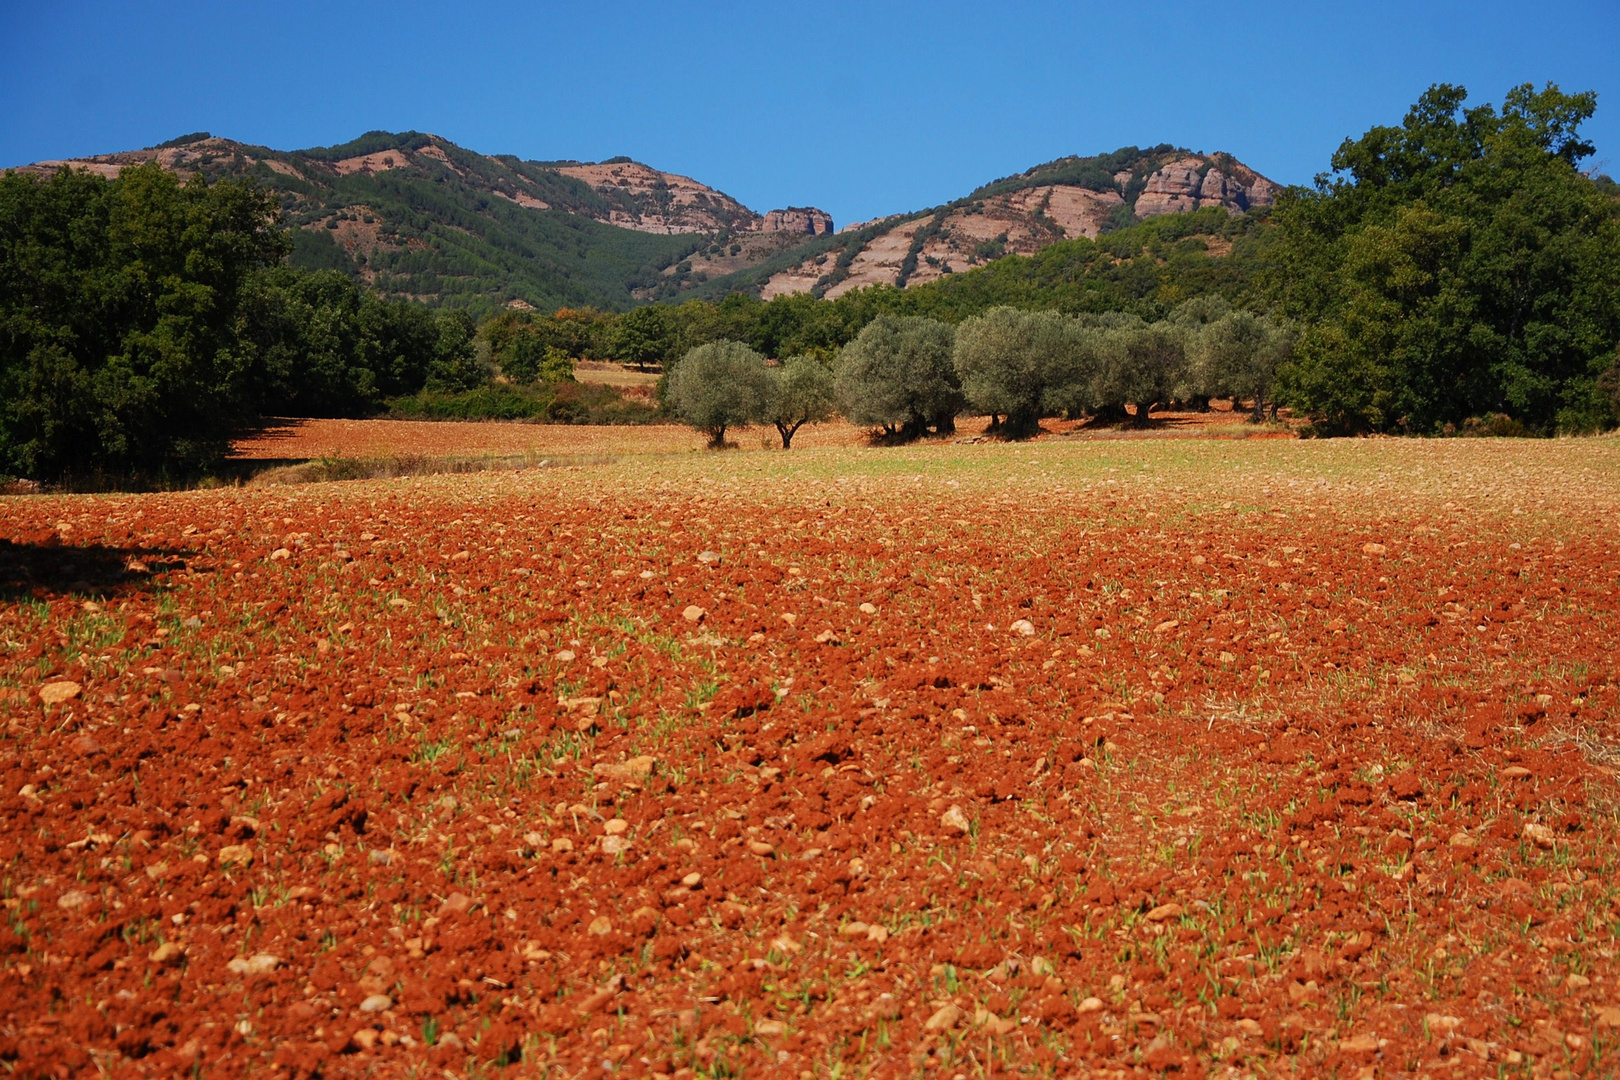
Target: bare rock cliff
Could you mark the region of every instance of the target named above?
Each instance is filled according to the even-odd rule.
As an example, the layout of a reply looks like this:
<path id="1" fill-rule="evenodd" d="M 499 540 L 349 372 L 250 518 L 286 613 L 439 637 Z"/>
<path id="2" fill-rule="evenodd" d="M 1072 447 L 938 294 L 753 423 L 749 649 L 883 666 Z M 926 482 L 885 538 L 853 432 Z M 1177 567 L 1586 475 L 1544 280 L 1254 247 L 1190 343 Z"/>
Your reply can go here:
<path id="1" fill-rule="evenodd" d="M 765 214 L 760 226 L 761 232 L 786 232 L 810 235 L 822 235 L 834 232 L 834 222 L 830 215 L 819 209 L 811 207 L 791 207 L 784 209 L 771 210 Z"/>

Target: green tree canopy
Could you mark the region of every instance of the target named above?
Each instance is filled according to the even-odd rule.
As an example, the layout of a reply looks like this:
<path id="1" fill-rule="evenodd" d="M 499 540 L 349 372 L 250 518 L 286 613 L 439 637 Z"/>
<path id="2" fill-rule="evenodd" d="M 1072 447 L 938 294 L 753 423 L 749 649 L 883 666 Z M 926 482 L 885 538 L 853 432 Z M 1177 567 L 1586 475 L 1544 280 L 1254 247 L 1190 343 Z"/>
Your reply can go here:
<path id="1" fill-rule="evenodd" d="M 1040 417 L 1084 406 L 1084 389 L 1094 356 L 1080 339 L 1081 331 L 1072 319 L 1052 312 L 1030 312 L 1001 306 L 963 322 L 956 332 L 954 363 L 969 408 L 1005 420 L 998 426 L 1009 436 L 1020 439 L 1036 432 Z"/>
<path id="2" fill-rule="evenodd" d="M 783 449 L 790 449 L 793 437 L 803 425 L 825 422 L 835 414 L 834 377 L 828 365 L 811 356 L 793 356 L 784 361 L 779 368 L 771 369 L 772 382 L 768 410 L 769 418 L 779 432 Z"/>
<path id="3" fill-rule="evenodd" d="M 772 381 L 762 357 L 746 345 L 736 341 L 719 341 L 695 347 L 665 377 L 664 398 L 673 414 L 683 422 L 709 435 L 709 448 L 724 448 L 727 429 L 768 420 Z"/>
<path id="4" fill-rule="evenodd" d="M 47 180 L 9 173 L 0 178 L 0 468 L 43 479 L 93 475 L 126 478 L 192 469 L 221 455 L 233 430 L 255 412 L 242 378 L 249 362 L 239 335 L 244 287 L 256 271 L 279 261 L 288 249 L 274 201 L 248 184 L 226 181 L 209 186 L 200 176 L 183 185 L 171 174 L 154 164 L 125 170 L 115 182 L 65 168 Z"/>
<path id="5" fill-rule="evenodd" d="M 650 305 L 633 309 L 615 320 L 608 335 L 607 348 L 611 355 L 621 361 L 644 369 L 650 365 L 663 364 L 676 344 L 676 336 L 662 306 Z"/>
<path id="6" fill-rule="evenodd" d="M 1285 309 L 1306 323 L 1295 361 L 1283 371 L 1285 395 L 1331 429 L 1426 432 L 1485 413 L 1506 413 L 1533 430 L 1591 429 L 1612 419 L 1597 382 L 1612 361 L 1620 325 L 1620 204 L 1575 167 L 1593 148 L 1578 135 L 1596 105 L 1593 93 L 1565 94 L 1550 84 L 1539 92 L 1528 84 L 1509 91 L 1499 112 L 1488 104 L 1466 109 L 1464 88 L 1437 84 L 1421 97 L 1399 127 L 1377 127 L 1340 147 L 1314 190 L 1285 192 L 1272 217 L 1279 227 L 1277 286 Z"/>
<path id="7" fill-rule="evenodd" d="M 1195 373 L 1191 379 L 1201 394 L 1252 401 L 1252 418 L 1259 422 L 1272 398 L 1277 371 L 1292 357 L 1294 331 L 1264 316 L 1245 311 L 1233 311 L 1189 333 L 1190 365 Z"/>
<path id="8" fill-rule="evenodd" d="M 915 439 L 932 427 L 938 434 L 954 431 L 954 419 L 964 405 L 953 358 L 954 327 L 927 317 L 879 316 L 864 327 L 839 355 L 835 386 L 842 411 L 854 424 L 880 426 L 887 435 Z"/>

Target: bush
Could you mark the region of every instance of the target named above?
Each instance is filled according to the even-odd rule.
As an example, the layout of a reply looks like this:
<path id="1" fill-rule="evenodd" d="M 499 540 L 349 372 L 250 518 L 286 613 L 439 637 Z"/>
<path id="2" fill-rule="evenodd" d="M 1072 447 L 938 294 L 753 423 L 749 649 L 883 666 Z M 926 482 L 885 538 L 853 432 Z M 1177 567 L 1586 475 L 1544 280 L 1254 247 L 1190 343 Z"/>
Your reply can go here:
<path id="1" fill-rule="evenodd" d="M 693 348 L 665 378 L 664 397 L 670 410 L 680 421 L 708 434 L 710 449 L 724 448 L 726 431 L 731 427 L 763 422 L 768 418 L 772 385 L 763 357 L 747 346 L 735 341 L 724 340 Z"/>
<path id="2" fill-rule="evenodd" d="M 628 399 L 609 386 L 561 383 L 522 387 L 494 385 L 463 392 L 426 391 L 388 401 L 388 417 L 398 419 L 437 420 L 497 420 L 560 424 L 641 424 L 655 422 L 658 412 L 651 405 Z"/>
<path id="3" fill-rule="evenodd" d="M 841 351 L 836 377 L 836 396 L 845 415 L 856 424 L 878 426 L 890 438 L 915 439 L 931 429 L 942 435 L 954 431 L 954 419 L 965 405 L 954 363 L 954 330 L 950 325 L 925 317 L 880 316 L 872 321 Z"/>

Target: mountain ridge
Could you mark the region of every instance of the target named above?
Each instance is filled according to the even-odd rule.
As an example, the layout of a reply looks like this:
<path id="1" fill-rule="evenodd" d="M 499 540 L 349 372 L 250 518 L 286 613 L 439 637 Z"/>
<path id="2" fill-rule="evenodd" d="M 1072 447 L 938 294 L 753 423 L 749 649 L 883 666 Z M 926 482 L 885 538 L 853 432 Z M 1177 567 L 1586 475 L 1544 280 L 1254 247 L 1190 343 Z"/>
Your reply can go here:
<path id="1" fill-rule="evenodd" d="M 433 133 L 372 131 L 346 143 L 286 152 L 197 132 L 140 150 L 34 163 L 19 170 L 43 174 L 66 165 L 108 176 L 152 161 L 181 175 L 250 177 L 274 192 L 293 231 L 295 266 L 341 269 L 385 294 L 468 308 L 592 306 L 620 309 L 645 301 L 719 296 L 738 290 L 768 298 L 802 292 L 828 297 L 876 283 L 907 287 L 1013 254 L 1031 254 L 1063 238 L 1094 235 L 1149 217 L 1218 205 L 1235 214 L 1271 204 L 1278 186 L 1229 155 L 1192 152 L 1168 144 L 1056 159 L 984 184 L 950 203 L 836 229 L 831 216 L 814 207 L 785 207 L 760 214 L 712 186 L 620 156 L 600 162 L 523 160 L 513 155 L 480 155 Z"/>

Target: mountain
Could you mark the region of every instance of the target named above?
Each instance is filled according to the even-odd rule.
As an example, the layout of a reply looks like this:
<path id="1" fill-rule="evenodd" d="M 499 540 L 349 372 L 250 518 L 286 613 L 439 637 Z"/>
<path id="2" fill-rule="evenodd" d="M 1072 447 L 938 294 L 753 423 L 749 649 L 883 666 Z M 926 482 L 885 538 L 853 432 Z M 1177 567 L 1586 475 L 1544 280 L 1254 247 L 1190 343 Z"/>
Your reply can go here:
<path id="1" fill-rule="evenodd" d="M 767 298 L 801 292 L 830 297 L 871 284 L 916 285 L 1014 254 L 1032 254 L 1064 238 L 1089 237 L 1151 217 L 1218 205 L 1233 215 L 1272 203 L 1277 185 L 1226 154 L 1195 153 L 1167 145 L 1052 161 L 990 183 L 948 204 L 834 230 L 832 218 L 814 207 L 792 207 L 761 214 L 699 181 L 619 157 L 602 162 L 526 161 L 510 155 L 483 156 L 432 134 L 372 132 L 344 145 L 283 152 L 199 133 L 143 150 L 25 166 L 36 173 L 70 165 L 113 176 L 124 167 L 154 161 L 181 174 L 251 177 L 277 194 L 293 233 L 295 266 L 343 269 L 382 293 L 488 312 L 503 306 L 626 308 L 640 301 L 719 297 L 738 290 Z"/>
<path id="2" fill-rule="evenodd" d="M 697 295 L 714 296 L 733 291 L 755 292 L 765 298 L 802 292 L 833 298 L 853 289 L 878 283 L 910 287 L 1012 254 L 1030 255 L 1061 239 L 1095 236 L 1135 221 L 1212 206 L 1237 214 L 1273 203 L 1277 185 L 1226 154 L 1202 154 L 1162 145 L 1143 150 L 1131 146 L 1107 155 L 1062 158 L 984 185 L 965 197 L 931 209 L 848 226 L 840 233 L 703 285 Z"/>
<path id="3" fill-rule="evenodd" d="M 543 308 L 590 305 L 621 310 L 641 299 L 671 297 L 715 274 L 733 273 L 800 245 L 815 235 L 807 216 L 830 232 L 832 220 L 819 210 L 787 209 L 762 215 L 706 185 L 620 157 L 603 163 L 525 161 L 511 155 L 482 156 L 432 134 L 373 132 L 344 145 L 282 152 L 199 133 L 147 149 L 24 166 L 23 171 L 46 173 L 66 165 L 113 177 L 126 167 L 153 161 L 181 175 L 250 177 L 277 195 L 293 233 L 295 266 L 343 269 L 384 294 L 483 310 L 509 305 Z"/>

